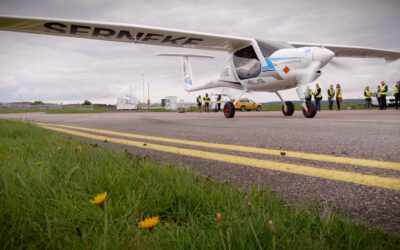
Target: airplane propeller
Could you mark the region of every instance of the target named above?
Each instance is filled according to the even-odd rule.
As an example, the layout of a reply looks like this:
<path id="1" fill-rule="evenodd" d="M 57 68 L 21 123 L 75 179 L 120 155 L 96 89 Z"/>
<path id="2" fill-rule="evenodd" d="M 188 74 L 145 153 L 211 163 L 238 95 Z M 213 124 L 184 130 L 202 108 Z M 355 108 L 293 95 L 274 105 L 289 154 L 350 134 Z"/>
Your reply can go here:
<path id="1" fill-rule="evenodd" d="M 298 86 L 303 86 L 310 83 L 315 79 L 318 72 L 321 66 L 321 62 L 317 61 L 313 61 L 308 68 L 301 73 L 300 72 L 300 76 L 298 79 Z"/>
<path id="2" fill-rule="evenodd" d="M 330 62 L 329 64 L 336 68 L 344 70 L 347 70 L 348 68 L 345 64 L 336 58 L 334 57 Z"/>

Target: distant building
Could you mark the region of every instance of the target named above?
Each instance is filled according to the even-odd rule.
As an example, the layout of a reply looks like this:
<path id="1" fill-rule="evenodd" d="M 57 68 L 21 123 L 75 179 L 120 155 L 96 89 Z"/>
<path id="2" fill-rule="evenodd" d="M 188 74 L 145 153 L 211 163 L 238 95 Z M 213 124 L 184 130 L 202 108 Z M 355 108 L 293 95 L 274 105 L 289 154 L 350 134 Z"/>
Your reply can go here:
<path id="1" fill-rule="evenodd" d="M 117 110 L 136 110 L 138 107 L 136 98 L 128 96 L 127 96 L 123 98 L 118 98 L 117 101 Z"/>
<path id="2" fill-rule="evenodd" d="M 165 108 L 169 110 L 177 110 L 178 106 L 177 100 L 177 96 L 169 96 L 165 97 Z"/>

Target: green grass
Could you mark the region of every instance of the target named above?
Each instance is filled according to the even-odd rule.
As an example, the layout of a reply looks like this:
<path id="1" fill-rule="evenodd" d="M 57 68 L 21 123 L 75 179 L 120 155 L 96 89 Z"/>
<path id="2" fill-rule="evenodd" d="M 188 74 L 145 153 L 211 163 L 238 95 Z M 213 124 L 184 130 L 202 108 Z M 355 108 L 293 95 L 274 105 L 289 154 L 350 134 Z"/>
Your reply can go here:
<path id="1" fill-rule="evenodd" d="M 0 109 L 0 114 L 4 114 L 21 113 L 29 113 L 40 112 L 44 112 L 44 110 L 30 110 L 18 109 L 12 110 L 14 109 Z"/>
<path id="2" fill-rule="evenodd" d="M 273 249 L 274 245 L 279 249 L 393 249 L 399 246 L 400 240 L 395 236 L 358 225 L 325 210 L 320 213 L 314 206 L 289 206 L 273 192 L 266 190 L 243 191 L 232 185 L 205 178 L 185 168 L 157 162 L 147 158 L 131 158 L 128 153 L 109 150 L 96 145 L 91 145 L 24 123 L 0 120 L 0 246 L 4 249 L 59 249 L 198 249 Z M 161 222 L 151 231 L 140 230 L 137 226 L 138 220 L 151 215 L 161 216 Z M 106 190 L 109 194 L 106 202 L 107 218 L 103 210 L 89 202 L 93 196 Z M 216 220 L 217 211 L 222 213 L 222 222 Z M 267 223 L 270 219 L 273 223 L 272 227 Z"/>
<path id="3" fill-rule="evenodd" d="M 56 114 L 75 113 L 101 113 L 109 111 L 109 109 L 105 108 L 97 108 L 93 109 L 47 109 L 39 110 L 41 109 L 21 110 L 0 110 L 0 114 L 23 113 L 43 112 L 50 114 Z"/>

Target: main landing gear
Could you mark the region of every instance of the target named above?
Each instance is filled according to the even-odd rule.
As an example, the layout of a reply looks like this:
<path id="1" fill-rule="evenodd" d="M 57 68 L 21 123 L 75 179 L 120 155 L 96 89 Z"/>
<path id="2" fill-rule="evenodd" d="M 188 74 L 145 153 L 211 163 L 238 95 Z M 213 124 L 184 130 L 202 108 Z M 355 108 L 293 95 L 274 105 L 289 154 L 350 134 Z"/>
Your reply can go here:
<path id="1" fill-rule="evenodd" d="M 224 106 L 224 116 L 227 118 L 233 118 L 235 114 L 235 105 L 242 96 L 247 92 L 249 91 L 245 90 L 238 96 L 234 102 L 226 102 Z M 245 109 L 241 109 L 241 111 L 245 111 Z"/>
<path id="2" fill-rule="evenodd" d="M 304 117 L 309 118 L 314 118 L 317 112 L 316 106 L 312 102 L 306 101 L 302 103 L 302 104 Z M 282 103 L 282 113 L 286 116 L 291 116 L 294 114 L 295 108 L 293 102 L 288 101 L 284 101 L 278 92 L 275 92 L 281 101 Z M 233 102 L 226 102 L 223 109 L 224 113 L 225 118 L 233 118 L 235 115 L 235 106 Z M 304 100 L 304 95 L 299 87 L 298 89 L 297 87 L 297 92 L 301 100 Z M 235 103 L 241 96 L 241 95 L 245 93 L 244 91 L 236 100 Z"/>
<path id="3" fill-rule="evenodd" d="M 288 101 L 285 102 L 281 96 L 278 92 L 275 92 L 277 96 L 278 96 L 282 103 L 282 112 L 284 115 L 285 116 L 292 116 L 295 110 L 294 108 L 294 104 L 292 102 Z"/>
<path id="4" fill-rule="evenodd" d="M 235 107 L 233 103 L 231 102 L 226 102 L 224 106 L 224 116 L 227 118 L 233 118 L 235 114 Z"/>
<path id="5" fill-rule="evenodd" d="M 292 102 L 288 101 L 286 101 L 284 106 L 283 104 L 282 107 L 282 113 L 286 116 L 292 116 L 295 110 L 294 108 L 294 104 Z"/>

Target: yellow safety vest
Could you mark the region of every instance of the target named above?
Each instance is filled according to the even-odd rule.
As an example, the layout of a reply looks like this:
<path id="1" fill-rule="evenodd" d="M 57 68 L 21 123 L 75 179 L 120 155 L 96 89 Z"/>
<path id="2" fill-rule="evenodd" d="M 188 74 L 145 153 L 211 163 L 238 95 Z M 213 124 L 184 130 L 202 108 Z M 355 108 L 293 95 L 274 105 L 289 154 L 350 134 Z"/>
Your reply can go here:
<path id="1" fill-rule="evenodd" d="M 342 92 L 341 88 L 336 88 L 336 97 L 338 98 L 342 98 Z"/>
<path id="2" fill-rule="evenodd" d="M 398 94 L 399 92 L 399 86 L 398 88 L 396 84 L 393 88 L 393 94 Z"/>
<path id="3" fill-rule="evenodd" d="M 314 90 L 314 97 L 317 99 L 322 99 L 322 93 L 321 88 L 318 88 Z"/>
<path id="4" fill-rule="evenodd" d="M 198 97 L 197 99 L 197 103 L 200 103 L 201 105 L 202 101 L 201 97 Z"/>
<path id="5" fill-rule="evenodd" d="M 330 88 L 328 90 L 328 97 L 330 98 L 334 98 L 335 92 L 335 90 Z"/>
<path id="6" fill-rule="evenodd" d="M 386 84 L 382 86 L 381 85 L 380 91 L 380 95 L 385 95 L 386 97 L 388 89 Z"/>
<path id="7" fill-rule="evenodd" d="M 220 104 L 222 102 L 220 97 L 219 99 L 218 97 L 217 102 L 217 104 Z"/>
<path id="8" fill-rule="evenodd" d="M 372 91 L 370 90 L 366 90 L 365 88 L 364 93 L 365 100 L 366 99 L 370 99 L 372 95 Z"/>
<path id="9" fill-rule="evenodd" d="M 204 101 L 205 103 L 209 103 L 210 101 L 210 97 L 204 97 Z"/>

